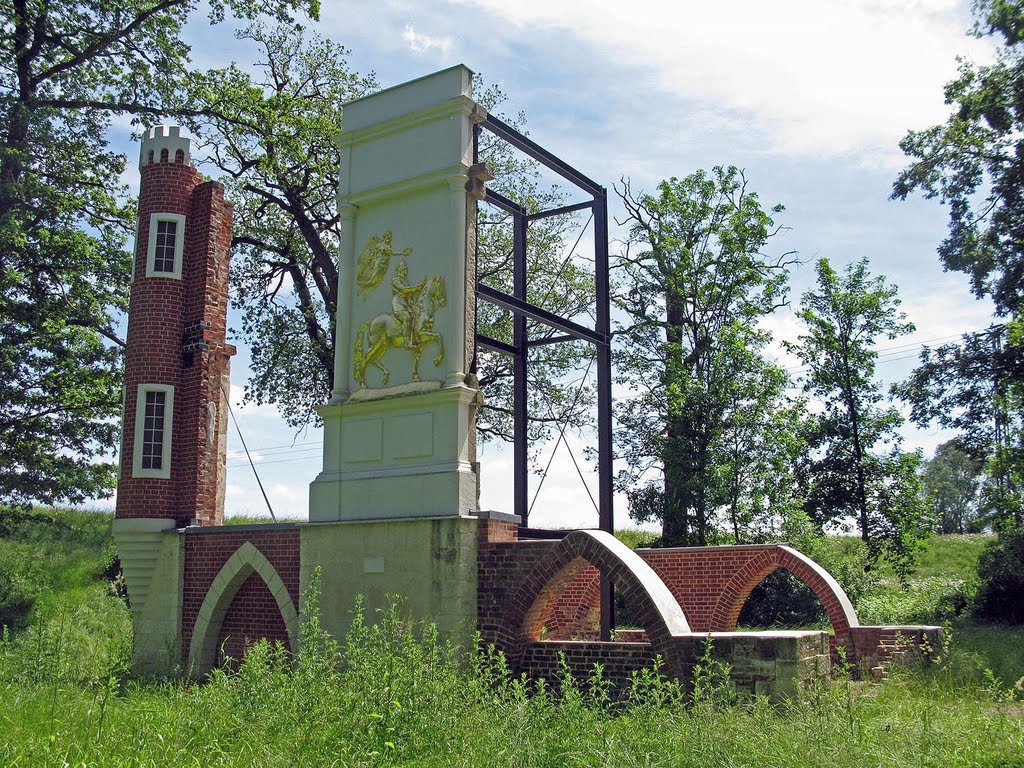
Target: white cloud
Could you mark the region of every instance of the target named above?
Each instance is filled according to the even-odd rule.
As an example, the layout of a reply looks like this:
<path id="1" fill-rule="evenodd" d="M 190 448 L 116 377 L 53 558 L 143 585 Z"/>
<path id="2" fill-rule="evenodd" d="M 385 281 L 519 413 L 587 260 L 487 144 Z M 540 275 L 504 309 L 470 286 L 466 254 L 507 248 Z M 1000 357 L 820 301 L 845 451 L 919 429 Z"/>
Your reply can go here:
<path id="1" fill-rule="evenodd" d="M 598 514 L 564 445 L 560 445 L 539 493 L 540 475 L 530 473 L 528 497 L 533 506 L 528 522 L 531 527 L 544 528 L 598 527 Z M 484 445 L 481 455 L 481 508 L 513 514 L 513 466 L 510 446 L 492 444 Z M 571 448 L 592 496 L 596 501 L 598 491 L 595 464 L 584 459 L 586 448 L 596 446 L 596 440 L 567 433 L 565 438 Z M 629 518 L 625 494 L 616 493 L 613 500 L 615 525 L 616 529 L 638 527 Z M 542 462 L 546 464 L 556 443 L 556 437 L 538 451 Z"/>
<path id="2" fill-rule="evenodd" d="M 610 0 L 521 0 L 513 4 L 498 0 L 460 0 L 511 23 L 521 34 L 553 30 L 565 36 L 564 49 L 593 47 L 634 85 L 636 104 L 654 124 L 663 118 L 660 108 L 650 101 L 650 90 L 693 101 L 715 124 L 745 122 L 750 132 L 765 134 L 768 150 L 799 155 L 833 155 L 879 148 L 891 153 L 897 140 L 909 129 L 942 120 L 945 114 L 940 87 L 955 74 L 957 52 L 987 59 L 991 46 L 964 36 L 969 22 L 964 5 L 956 0 L 787 0 L 771 3 L 748 0 L 723 3 L 672 3 L 649 0 L 621 3 Z"/>
<path id="3" fill-rule="evenodd" d="M 447 36 L 434 36 L 416 31 L 412 24 L 407 24 L 404 29 L 402 37 L 412 51 L 418 55 L 428 54 L 434 52 L 438 53 L 441 58 L 448 58 L 453 48 L 453 40 Z"/>
<path id="4" fill-rule="evenodd" d="M 244 386 L 236 384 L 230 384 L 230 397 L 231 407 L 235 413 L 236 417 L 260 417 L 272 420 L 281 420 L 280 413 L 274 406 L 265 404 L 257 404 L 253 402 L 245 403 L 245 391 Z"/>

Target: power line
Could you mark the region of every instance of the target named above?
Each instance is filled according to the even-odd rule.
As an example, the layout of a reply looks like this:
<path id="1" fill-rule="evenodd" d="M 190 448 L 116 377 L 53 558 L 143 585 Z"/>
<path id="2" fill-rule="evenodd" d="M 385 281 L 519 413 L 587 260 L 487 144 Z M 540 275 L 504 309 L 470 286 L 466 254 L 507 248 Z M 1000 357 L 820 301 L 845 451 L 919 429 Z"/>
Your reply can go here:
<path id="1" fill-rule="evenodd" d="M 256 452 L 265 453 L 278 451 L 283 452 L 289 452 L 284 449 L 306 450 L 298 446 L 321 445 L 321 440 L 307 441 L 300 443 L 283 444 L 274 446 L 256 447 L 249 450 Z M 233 453 L 240 457 L 244 454 L 244 451 L 228 451 L 229 458 L 232 458 L 231 454 Z"/>
<path id="2" fill-rule="evenodd" d="M 876 349 L 876 361 L 884 363 L 888 363 L 911 359 L 918 357 L 920 350 L 931 344 L 961 338 L 967 335 L 975 335 L 987 332 L 987 328 L 939 337 Z M 810 366 L 799 366 L 797 367 L 784 369 L 787 374 L 794 375 L 804 373 L 810 370 Z M 912 350 L 913 354 L 905 354 Z"/>
<path id="3" fill-rule="evenodd" d="M 250 462 L 262 466 L 267 465 L 303 461 L 316 458 L 322 455 L 321 449 L 308 449 L 301 455 L 295 456 L 291 456 L 287 458 L 273 458 L 270 460 L 262 460 L 258 458 Z M 237 461 L 234 463 L 228 463 L 228 468 L 245 466 L 249 462 L 241 461 Z"/>

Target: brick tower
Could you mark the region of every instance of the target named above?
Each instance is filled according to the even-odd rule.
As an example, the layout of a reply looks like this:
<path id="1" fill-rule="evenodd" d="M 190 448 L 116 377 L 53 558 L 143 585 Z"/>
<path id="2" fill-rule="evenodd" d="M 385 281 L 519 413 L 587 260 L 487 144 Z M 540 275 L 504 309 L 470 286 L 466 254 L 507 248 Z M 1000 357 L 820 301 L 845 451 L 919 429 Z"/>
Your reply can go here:
<path id="1" fill-rule="evenodd" d="M 229 362 L 236 349 L 225 342 L 232 211 L 219 182 L 204 182 L 191 163 L 188 138 L 181 137 L 178 126 L 157 126 L 149 130 L 141 142 L 139 215 L 128 324 L 121 464 L 115 517 L 120 520 L 149 519 L 154 524 L 142 528 L 166 527 L 155 521 L 173 521 L 173 527 L 222 524 L 223 516 Z"/>
<path id="2" fill-rule="evenodd" d="M 130 298 L 126 358 L 121 463 L 113 531 L 131 604 L 136 641 L 134 663 L 139 672 L 173 668 L 179 655 L 181 595 L 174 587 L 182 580 L 182 539 L 174 530 L 193 525 L 219 525 L 223 520 L 229 360 L 236 350 L 225 342 L 232 211 L 219 182 L 205 182 L 191 164 L 189 143 L 176 126 L 158 126 L 149 130 L 141 142 L 139 215 Z"/>

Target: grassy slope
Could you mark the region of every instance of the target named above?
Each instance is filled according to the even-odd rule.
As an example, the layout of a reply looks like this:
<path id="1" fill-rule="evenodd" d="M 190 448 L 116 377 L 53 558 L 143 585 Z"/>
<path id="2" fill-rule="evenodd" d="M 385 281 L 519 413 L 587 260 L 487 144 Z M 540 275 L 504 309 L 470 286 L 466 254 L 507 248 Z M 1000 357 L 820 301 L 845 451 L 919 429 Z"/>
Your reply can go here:
<path id="1" fill-rule="evenodd" d="M 955 649 L 939 666 L 897 675 L 880 685 L 837 680 L 808 693 L 805 699 L 780 709 L 764 705 L 716 706 L 714 686 L 697 706 L 683 705 L 670 685 L 650 681 L 636 706 L 613 710 L 570 689 L 555 697 L 526 690 L 486 671 L 469 674 L 436 644 L 416 641 L 391 618 L 350 638 L 341 668 L 329 647 L 307 626 L 307 656 L 298 670 L 257 652 L 236 675 L 220 675 L 204 686 L 129 680 L 124 672 L 130 629 L 126 607 L 99 577 L 110 555 L 109 517 L 60 515 L 60 525 L 23 523 L 12 536 L 0 532 L 0 553 L 40 585 L 28 627 L 0 644 L 0 765 L 193 766 L 388 765 L 463 766 L 685 765 L 850 766 L 902 764 L 1024 766 L 1024 711 L 1003 686 L 992 685 L 981 671 L 987 659 L 973 650 Z M 978 631 L 996 656 L 1007 636 Z"/>
<path id="2" fill-rule="evenodd" d="M 113 581 L 116 554 L 111 535 L 112 514 L 42 509 L 24 513 L 0 508 L 0 562 L 6 583 L 14 584 L 19 594 L 28 598 L 27 613 L 8 612 L 8 621 L 14 630 L 4 648 L 6 656 L 0 654 L 0 674 L 4 673 L 3 662 L 13 656 L 30 659 L 39 678 L 51 673 L 71 681 L 89 681 L 103 678 L 115 671 L 125 669 L 130 656 L 131 624 L 128 608 L 117 595 Z"/>
<path id="3" fill-rule="evenodd" d="M 89 601 L 89 597 L 106 590 L 116 555 L 111 536 L 112 515 L 105 513 L 98 513 L 40 509 L 28 512 L 0 508 L 0 570 L 7 588 L 6 597 L 27 609 L 51 613 L 63 607 L 73 607 Z M 0 605 L 4 622 L 19 628 L 29 617 L 12 605 L 5 609 Z"/>

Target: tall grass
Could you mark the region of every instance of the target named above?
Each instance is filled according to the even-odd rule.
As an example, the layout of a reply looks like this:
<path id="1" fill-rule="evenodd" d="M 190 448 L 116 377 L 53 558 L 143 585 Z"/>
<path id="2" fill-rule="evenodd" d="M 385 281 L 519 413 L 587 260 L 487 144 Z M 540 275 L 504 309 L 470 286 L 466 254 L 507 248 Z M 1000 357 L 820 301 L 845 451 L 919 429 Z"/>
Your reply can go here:
<path id="1" fill-rule="evenodd" d="M 251 649 L 236 672 L 216 671 L 204 684 L 132 680 L 125 675 L 123 647 L 110 641 L 105 659 L 94 659 L 95 675 L 70 674 L 64 660 L 76 654 L 73 635 L 50 638 L 29 632 L 0 642 L 0 764 L 7 766 L 355 766 L 388 765 L 445 766 L 759 765 L 763 766 L 960 765 L 1019 765 L 1024 749 L 1024 719 L 1012 688 L 984 675 L 978 677 L 950 650 L 940 664 L 894 675 L 882 684 L 856 683 L 844 678 L 823 682 L 779 707 L 759 699 L 735 700 L 724 681 L 724 671 L 711 662 L 697 671 L 697 696 L 686 698 L 679 687 L 651 670 L 635 676 L 626 702 L 611 702 L 599 671 L 582 688 L 564 671 L 557 679 L 534 684 L 512 677 L 501 656 L 484 647 L 472 654 L 444 643 L 432 626 L 409 621 L 398 603 L 370 618 L 357 606 L 349 635 L 340 645 L 321 630 L 313 597 L 310 601 L 297 658 L 264 642 Z"/>
<path id="2" fill-rule="evenodd" d="M 108 513 L 45 509 L 27 511 L 0 506 L 0 624 L 15 630 L 26 626 L 34 609 L 48 614 L 63 608 L 70 610 L 89 601 L 89 594 L 97 590 L 104 591 L 108 582 L 116 573 L 116 554 L 111 535 L 112 515 Z"/>
<path id="3" fill-rule="evenodd" d="M 980 635 L 971 647 L 955 636 L 951 647 L 937 650 L 940 662 L 906 671 L 896 670 L 881 684 L 854 682 L 843 677 L 822 682 L 780 707 L 758 699 L 735 700 L 724 681 L 723 669 L 707 660 L 698 671 L 697 695 L 686 698 L 680 688 L 651 669 L 635 676 L 626 702 L 612 702 L 599 671 L 583 686 L 563 672 L 556 679 L 534 684 L 513 677 L 501 656 L 484 647 L 473 652 L 446 644 L 432 626 L 410 622 L 398 602 L 370 617 L 357 606 L 349 635 L 339 643 L 324 633 L 318 619 L 315 591 L 308 596 L 297 658 L 265 642 L 252 648 L 236 671 L 217 671 L 205 683 L 132 679 L 127 672 L 130 625 L 122 597 L 83 570 L 79 581 L 56 582 L 38 595 L 26 628 L 0 639 L 0 766 L 373 766 L 705 766 L 1024 765 L 1024 711 L 1013 683 L 1014 668 L 1024 675 L 1024 658 L 1000 673 L 986 674 L 993 656 L 1006 656 L 1001 646 L 1023 639 L 1018 635 Z"/>

